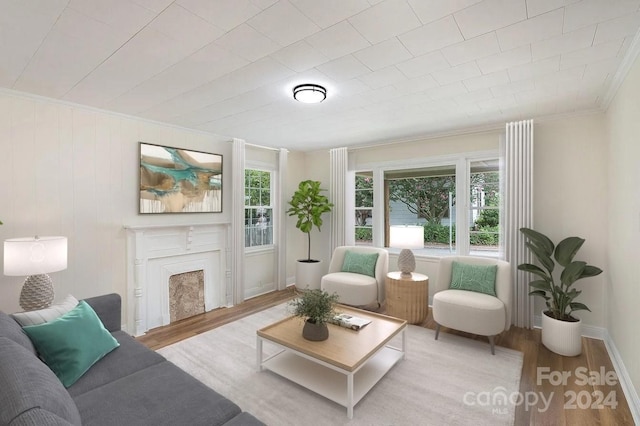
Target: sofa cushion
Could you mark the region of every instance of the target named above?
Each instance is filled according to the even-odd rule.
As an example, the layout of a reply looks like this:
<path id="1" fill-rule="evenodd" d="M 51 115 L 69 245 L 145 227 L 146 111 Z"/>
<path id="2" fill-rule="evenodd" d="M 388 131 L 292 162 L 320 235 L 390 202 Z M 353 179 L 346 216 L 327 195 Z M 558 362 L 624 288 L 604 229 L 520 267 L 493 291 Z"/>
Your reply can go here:
<path id="1" fill-rule="evenodd" d="M 496 296 L 495 285 L 497 270 L 497 265 L 484 265 L 470 264 L 454 261 L 453 260 L 452 267 L 450 288 L 452 289 L 472 291 L 487 294 L 492 296 Z"/>
<path id="2" fill-rule="evenodd" d="M 188 425 L 192 426 L 203 425 L 222 425 L 241 412 L 239 407 L 168 361 L 164 361 L 75 397 L 75 401 L 81 414 L 83 423 L 94 425 Z"/>
<path id="3" fill-rule="evenodd" d="M 15 342 L 4 337 L 0 337 L 0 408 L 0 424 L 10 424 L 15 421 L 19 424 L 29 424 L 28 418 L 33 415 L 38 418 L 38 413 L 27 414 L 31 410 L 37 409 L 44 411 L 39 415 L 55 418 L 57 417 L 72 424 L 81 425 L 81 420 L 77 407 L 69 394 L 51 370 L 31 352 Z M 26 415 L 25 419 L 20 419 L 22 415 Z"/>
<path id="4" fill-rule="evenodd" d="M 122 305 L 120 294 L 115 293 L 83 299 L 92 307 L 102 322 L 106 329 L 110 332 L 121 330 L 121 303 Z"/>
<path id="5" fill-rule="evenodd" d="M 378 257 L 378 253 L 362 253 L 351 251 L 346 251 L 341 271 L 361 274 L 373 277 L 375 277 L 375 268 Z"/>
<path id="6" fill-rule="evenodd" d="M 78 300 L 70 294 L 61 303 L 55 304 L 43 309 L 38 310 L 14 313 L 10 315 L 22 326 L 36 325 L 51 321 L 65 314 L 75 308 L 78 304 Z"/>
<path id="7" fill-rule="evenodd" d="M 242 412 L 229 421 L 225 423 L 225 426 L 257 426 L 264 425 L 266 424 L 256 418 L 251 414 L 247 412 Z"/>
<path id="8" fill-rule="evenodd" d="M 368 303 L 372 303 L 378 298 L 378 284 L 376 279 L 367 275 L 345 272 L 335 272 L 323 276 L 321 282 L 321 288 L 330 294 L 336 293 L 339 294 L 339 303 L 350 305 L 359 305 Z"/>
<path id="9" fill-rule="evenodd" d="M 36 426 L 34 425 L 43 426 L 73 426 L 73 424 L 51 412 L 40 408 L 33 408 L 21 414 L 11 422 L 10 426 Z"/>
<path id="10" fill-rule="evenodd" d="M 86 302 L 81 301 L 78 306 L 66 314 L 50 322 L 23 328 L 33 343 L 42 359 L 53 370 L 65 387 L 69 387 L 79 378 L 96 362 L 119 345 L 116 339 L 107 331 L 94 311 Z"/>
<path id="11" fill-rule="evenodd" d="M 165 361 L 164 357 L 148 348 L 123 331 L 117 331 L 111 334 L 118 341 L 120 345 L 97 362 L 81 377 L 72 385 L 67 389 L 73 398 L 76 396 L 121 378 L 150 366 Z"/>
<path id="12" fill-rule="evenodd" d="M 35 355 L 36 351 L 31 341 L 22 328 L 15 320 L 5 313 L 0 311 L 0 337 L 4 337 L 17 343 L 22 346 L 30 352 Z"/>

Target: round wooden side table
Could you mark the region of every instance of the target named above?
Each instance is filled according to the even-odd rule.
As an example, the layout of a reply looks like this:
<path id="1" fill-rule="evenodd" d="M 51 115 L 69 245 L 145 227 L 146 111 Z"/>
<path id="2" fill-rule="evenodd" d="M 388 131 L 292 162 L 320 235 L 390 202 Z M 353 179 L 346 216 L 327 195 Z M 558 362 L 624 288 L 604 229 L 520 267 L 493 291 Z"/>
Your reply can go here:
<path id="1" fill-rule="evenodd" d="M 415 324 L 421 323 L 426 319 L 428 312 L 428 278 L 426 275 L 414 272 L 411 277 L 405 278 L 401 276 L 401 271 L 395 271 L 387 273 L 386 280 L 386 314 L 398 318 L 405 319 L 408 323 Z"/>

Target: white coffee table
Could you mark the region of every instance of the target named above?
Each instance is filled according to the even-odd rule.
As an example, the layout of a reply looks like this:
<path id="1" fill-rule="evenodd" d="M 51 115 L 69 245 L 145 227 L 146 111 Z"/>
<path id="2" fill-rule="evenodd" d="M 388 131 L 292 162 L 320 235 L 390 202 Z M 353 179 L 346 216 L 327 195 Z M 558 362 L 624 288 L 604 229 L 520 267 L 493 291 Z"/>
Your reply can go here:
<path id="1" fill-rule="evenodd" d="M 397 362 L 405 357 L 406 349 L 406 321 L 392 317 L 339 305 L 337 310 L 356 316 L 370 319 L 371 323 L 357 331 L 335 325 L 329 324 L 329 338 L 321 342 L 308 341 L 302 337 L 303 319 L 294 316 L 286 318 L 257 331 L 257 363 L 260 370 L 267 369 L 325 397 L 347 408 L 348 419 L 353 418 L 353 408 Z M 263 352 L 263 341 L 267 341 L 278 346 L 281 350 L 275 354 L 265 358 Z M 401 333 L 401 347 L 396 347 L 389 344 L 392 338 Z"/>

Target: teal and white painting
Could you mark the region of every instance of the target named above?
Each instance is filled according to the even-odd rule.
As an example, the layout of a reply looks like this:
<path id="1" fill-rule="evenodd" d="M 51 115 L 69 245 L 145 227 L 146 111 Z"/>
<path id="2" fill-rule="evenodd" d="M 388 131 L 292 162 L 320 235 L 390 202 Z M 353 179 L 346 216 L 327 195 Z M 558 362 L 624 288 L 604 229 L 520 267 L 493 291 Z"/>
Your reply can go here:
<path id="1" fill-rule="evenodd" d="M 140 213 L 185 213 L 222 212 L 222 155 L 157 145 L 140 142 L 140 199 L 139 208 Z"/>

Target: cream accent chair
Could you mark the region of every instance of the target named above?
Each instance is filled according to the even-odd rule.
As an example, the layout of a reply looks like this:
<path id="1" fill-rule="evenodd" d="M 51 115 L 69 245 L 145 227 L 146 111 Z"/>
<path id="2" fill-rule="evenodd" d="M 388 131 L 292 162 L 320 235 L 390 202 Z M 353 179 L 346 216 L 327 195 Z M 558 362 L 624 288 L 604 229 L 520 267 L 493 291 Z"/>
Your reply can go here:
<path id="1" fill-rule="evenodd" d="M 386 249 L 364 246 L 340 246 L 335 249 L 330 263 L 328 273 L 321 278 L 321 289 L 326 291 L 331 294 L 336 292 L 339 296 L 339 303 L 355 306 L 365 306 L 377 302 L 380 307 L 385 299 L 385 280 L 388 269 L 388 253 Z M 347 251 L 367 254 L 374 253 L 378 253 L 378 256 L 375 268 L 375 277 L 356 273 L 346 272 L 341 272 L 345 256 Z"/>
<path id="2" fill-rule="evenodd" d="M 432 313 L 436 326 L 435 340 L 438 339 L 440 328 L 442 326 L 478 335 L 488 336 L 491 347 L 491 353 L 495 355 L 494 337 L 510 328 L 511 322 L 512 293 L 511 284 L 510 266 L 508 262 L 496 259 L 468 256 L 441 257 L 439 266 L 432 306 Z M 452 266 L 454 261 L 461 263 L 477 265 L 498 265 L 495 285 L 497 298 L 491 295 L 466 290 L 449 289 L 452 275 Z"/>

